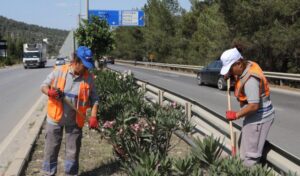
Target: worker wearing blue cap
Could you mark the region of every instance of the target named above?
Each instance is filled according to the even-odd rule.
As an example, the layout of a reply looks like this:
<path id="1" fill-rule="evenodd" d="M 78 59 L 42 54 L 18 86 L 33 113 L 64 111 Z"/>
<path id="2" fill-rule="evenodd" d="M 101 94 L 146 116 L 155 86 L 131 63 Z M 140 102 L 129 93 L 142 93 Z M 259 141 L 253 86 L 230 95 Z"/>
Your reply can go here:
<path id="1" fill-rule="evenodd" d="M 90 69 L 94 68 L 94 62 L 92 58 L 93 56 L 92 51 L 88 48 L 84 46 L 80 46 L 77 50 L 76 52 L 76 56 L 80 59 L 85 68 Z"/>
<path id="2" fill-rule="evenodd" d="M 79 153 L 81 145 L 82 129 L 84 125 L 86 112 L 88 108 L 91 108 L 91 117 L 88 118 L 90 128 L 98 128 L 97 112 L 98 108 L 98 96 L 97 96 L 94 84 L 94 76 L 87 70 L 94 68 L 94 63 L 92 57 L 92 53 L 90 49 L 84 46 L 80 46 L 76 51 L 72 63 L 55 68 L 47 77 L 41 86 L 41 89 L 44 94 L 48 95 L 48 107 L 46 129 L 45 145 L 43 167 L 43 171 L 45 175 L 55 175 L 57 168 L 57 160 L 63 134 L 63 129 L 65 128 L 66 147 L 65 148 L 65 175 L 77 175 L 79 166 Z"/>

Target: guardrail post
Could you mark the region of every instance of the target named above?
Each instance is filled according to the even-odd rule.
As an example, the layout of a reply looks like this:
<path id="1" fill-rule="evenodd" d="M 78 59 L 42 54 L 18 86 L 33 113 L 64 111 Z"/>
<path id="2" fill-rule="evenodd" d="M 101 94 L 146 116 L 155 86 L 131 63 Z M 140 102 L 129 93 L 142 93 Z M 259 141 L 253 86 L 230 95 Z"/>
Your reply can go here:
<path id="1" fill-rule="evenodd" d="M 159 101 L 159 105 L 162 106 L 163 104 L 164 99 L 163 95 L 164 91 L 160 90 L 159 89 L 158 96 L 159 99 L 157 100 Z"/>
<path id="2" fill-rule="evenodd" d="M 285 85 L 283 83 L 283 81 L 284 80 L 280 79 L 280 86 L 281 86 Z"/>
<path id="3" fill-rule="evenodd" d="M 146 83 L 142 83 L 142 89 L 145 93 L 146 91 Z"/>
<path id="4" fill-rule="evenodd" d="M 190 102 L 186 102 L 185 105 L 185 113 L 188 119 L 190 120 L 191 118 L 191 112 L 192 106 Z"/>

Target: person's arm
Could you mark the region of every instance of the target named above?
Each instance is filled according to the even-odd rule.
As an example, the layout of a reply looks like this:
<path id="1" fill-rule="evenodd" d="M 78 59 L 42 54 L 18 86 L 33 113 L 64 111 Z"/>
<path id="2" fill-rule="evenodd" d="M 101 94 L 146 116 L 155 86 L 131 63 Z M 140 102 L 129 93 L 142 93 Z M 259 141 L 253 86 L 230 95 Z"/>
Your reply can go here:
<path id="1" fill-rule="evenodd" d="M 55 76 L 54 73 L 55 75 L 54 71 L 52 71 L 43 82 L 41 86 L 41 92 L 45 94 L 46 95 L 48 95 L 48 93 L 52 80 L 54 80 Z"/>
<path id="2" fill-rule="evenodd" d="M 239 118 L 242 117 L 247 116 L 253 113 L 256 113 L 259 108 L 260 99 L 259 90 L 260 89 L 259 86 L 260 83 L 258 79 L 253 77 L 252 77 L 245 83 L 244 87 L 244 91 L 247 97 L 247 102 L 249 103 L 239 110 L 236 115 L 238 119 Z"/>
<path id="3" fill-rule="evenodd" d="M 243 106 L 240 111 L 226 111 L 226 118 L 229 120 L 234 120 L 238 119 L 242 117 L 246 117 L 253 113 L 256 113 L 259 108 L 260 99 L 259 90 L 259 80 L 253 77 L 252 77 L 245 83 L 244 87 L 244 91 L 247 97 L 247 100 L 248 104 L 241 104 L 239 105 Z"/>
<path id="4" fill-rule="evenodd" d="M 250 115 L 251 114 L 256 112 L 259 108 L 259 103 L 250 103 L 246 105 L 246 106 L 236 113 L 236 117 L 239 118 Z"/>
<path id="5" fill-rule="evenodd" d="M 43 94 L 48 95 L 49 87 L 50 86 L 42 86 L 41 89 L 42 93 L 45 93 Z"/>
<path id="6" fill-rule="evenodd" d="M 91 115 L 92 116 L 96 117 L 97 115 L 98 107 L 98 103 L 97 103 L 92 106 Z"/>

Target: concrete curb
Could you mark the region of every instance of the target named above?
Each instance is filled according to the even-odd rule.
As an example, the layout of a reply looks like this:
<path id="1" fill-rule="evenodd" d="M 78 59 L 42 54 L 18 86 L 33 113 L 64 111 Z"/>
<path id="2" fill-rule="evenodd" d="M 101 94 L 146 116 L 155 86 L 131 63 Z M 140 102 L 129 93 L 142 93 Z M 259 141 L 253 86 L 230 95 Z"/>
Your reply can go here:
<path id="1" fill-rule="evenodd" d="M 21 174 L 28 160 L 30 153 L 44 121 L 46 116 L 46 112 L 47 106 L 46 107 L 47 97 L 42 95 L 29 111 L 25 115 L 12 131 L 5 139 L 1 144 L 0 153 L 0 176 L 17 176 Z"/>

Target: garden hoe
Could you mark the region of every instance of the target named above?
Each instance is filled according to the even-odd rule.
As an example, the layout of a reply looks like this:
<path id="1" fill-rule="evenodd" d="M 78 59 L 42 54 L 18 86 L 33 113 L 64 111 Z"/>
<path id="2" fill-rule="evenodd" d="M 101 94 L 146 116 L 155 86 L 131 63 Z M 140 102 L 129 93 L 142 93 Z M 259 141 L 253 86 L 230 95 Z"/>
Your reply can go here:
<path id="1" fill-rule="evenodd" d="M 232 154 L 233 157 L 236 156 L 236 132 L 233 132 L 233 128 L 232 121 L 229 121 L 230 131 L 230 136 L 232 151 L 231 150 Z M 230 78 L 228 78 L 227 81 L 227 97 L 228 109 L 230 112 L 231 108 L 231 104 L 230 89 Z"/>
<path id="2" fill-rule="evenodd" d="M 86 120 L 88 120 L 86 116 L 79 111 L 77 109 L 71 102 L 64 97 L 63 96 L 63 101 L 70 107 L 74 110 L 77 112 L 75 113 L 77 113 Z"/>
<path id="3" fill-rule="evenodd" d="M 82 114 L 71 102 L 64 97 L 63 98 L 63 102 L 64 102 L 70 107 L 74 110 L 77 112 L 75 113 L 77 113 L 87 121 L 88 121 L 88 117 L 87 119 L 86 115 Z M 97 128 L 94 129 L 99 132 L 101 131 Z"/>

